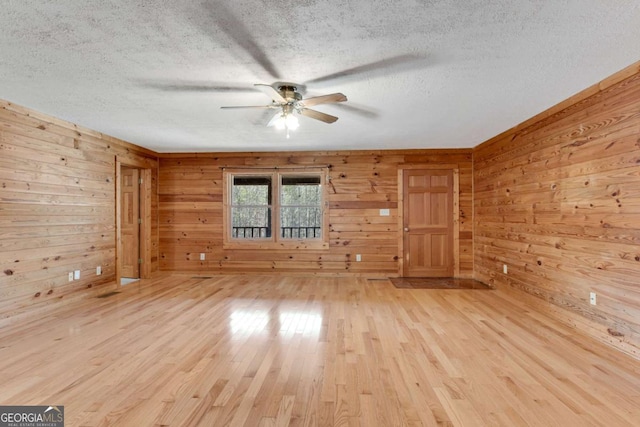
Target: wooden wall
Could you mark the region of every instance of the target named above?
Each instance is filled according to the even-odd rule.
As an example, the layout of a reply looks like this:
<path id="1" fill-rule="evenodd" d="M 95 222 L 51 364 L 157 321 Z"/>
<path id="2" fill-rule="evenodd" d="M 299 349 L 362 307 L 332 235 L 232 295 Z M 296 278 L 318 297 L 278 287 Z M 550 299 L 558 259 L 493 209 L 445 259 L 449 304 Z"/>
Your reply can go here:
<path id="1" fill-rule="evenodd" d="M 473 269 L 472 250 L 472 161 L 471 150 L 408 150 L 402 151 L 383 151 L 209 154 L 183 154 L 163 155 L 160 160 L 159 196 L 160 200 L 160 270 L 199 272 L 254 273 L 274 272 L 292 274 L 348 274 L 385 277 L 398 275 L 398 165 L 407 163 L 438 164 L 457 164 L 460 171 L 460 266 L 461 276 L 471 277 Z M 222 250 L 223 234 L 222 226 L 223 204 L 222 167 L 261 166 L 273 167 L 293 165 L 331 165 L 332 183 L 329 187 L 330 219 L 330 249 L 322 251 L 306 250 L 289 251 L 257 250 Z M 383 208 L 390 208 L 391 216 L 381 217 L 378 211 Z M 362 254 L 362 262 L 355 262 L 355 254 Z M 204 251 L 207 260 L 199 261 L 199 255 Z"/>
<path id="2" fill-rule="evenodd" d="M 153 181 L 157 183 L 157 159 L 153 153 L 107 136 L 4 101 L 0 102 L 0 320 L 41 312 L 49 306 L 73 299 L 95 295 L 116 286 L 116 236 L 115 185 L 116 157 L 122 162 L 152 168 Z M 153 239 L 151 243 L 153 256 L 152 270 L 158 270 L 157 191 L 152 196 Z M 69 282 L 68 273 L 75 270 L 81 270 L 81 279 Z M 96 266 L 102 266 L 102 275 L 96 276 Z"/>
<path id="3" fill-rule="evenodd" d="M 534 306 L 575 326 L 579 329 L 636 356 L 640 356 L 640 62 L 513 129 L 486 142 L 474 149 L 475 265 L 476 278 L 496 286 L 517 291 Z M 597 294 L 597 305 L 590 305 L 590 291 Z M 502 273 L 504 263 L 508 266 L 507 274 Z"/>

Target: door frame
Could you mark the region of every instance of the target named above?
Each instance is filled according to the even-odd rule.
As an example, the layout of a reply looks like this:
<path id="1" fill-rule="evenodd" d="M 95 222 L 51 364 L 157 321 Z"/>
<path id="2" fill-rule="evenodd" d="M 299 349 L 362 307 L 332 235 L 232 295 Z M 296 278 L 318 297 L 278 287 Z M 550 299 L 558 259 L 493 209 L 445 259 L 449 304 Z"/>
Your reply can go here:
<path id="1" fill-rule="evenodd" d="M 405 258 L 404 237 L 404 178 L 405 170 L 451 170 L 453 173 L 453 199 L 452 203 L 453 225 L 453 247 L 454 277 L 460 277 L 460 211 L 459 190 L 460 184 L 458 164 L 422 164 L 408 163 L 398 165 L 398 246 L 399 250 L 398 267 L 398 273 L 399 277 L 404 277 L 404 262 Z"/>
<path id="2" fill-rule="evenodd" d="M 122 259 L 121 254 L 123 253 L 122 246 L 121 228 L 122 190 L 122 167 L 134 168 L 139 170 L 142 183 L 140 186 L 139 203 L 139 213 L 141 220 L 139 245 L 141 262 L 139 275 L 141 279 L 151 278 L 151 218 L 152 170 L 127 158 L 122 160 L 116 156 L 116 169 L 115 173 L 116 201 L 115 213 L 116 217 L 116 283 L 120 286 L 122 268 L 121 263 Z"/>

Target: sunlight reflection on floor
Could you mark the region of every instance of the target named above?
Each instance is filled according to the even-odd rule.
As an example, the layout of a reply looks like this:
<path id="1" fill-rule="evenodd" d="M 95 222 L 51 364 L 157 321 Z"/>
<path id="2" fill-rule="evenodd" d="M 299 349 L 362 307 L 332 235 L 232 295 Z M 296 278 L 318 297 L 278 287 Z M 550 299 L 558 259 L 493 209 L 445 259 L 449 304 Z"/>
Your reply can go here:
<path id="1" fill-rule="evenodd" d="M 269 329 L 276 330 L 281 335 L 291 335 L 295 334 L 312 335 L 317 335 L 321 331 L 323 316 L 319 313 L 315 312 L 311 313 L 307 313 L 299 311 L 285 311 L 280 313 L 276 319 L 273 320 L 268 310 L 260 310 L 236 309 L 230 314 L 229 327 L 233 334 L 248 334 L 265 333 Z M 269 324 L 274 320 L 278 323 L 271 328 L 268 328 Z"/>

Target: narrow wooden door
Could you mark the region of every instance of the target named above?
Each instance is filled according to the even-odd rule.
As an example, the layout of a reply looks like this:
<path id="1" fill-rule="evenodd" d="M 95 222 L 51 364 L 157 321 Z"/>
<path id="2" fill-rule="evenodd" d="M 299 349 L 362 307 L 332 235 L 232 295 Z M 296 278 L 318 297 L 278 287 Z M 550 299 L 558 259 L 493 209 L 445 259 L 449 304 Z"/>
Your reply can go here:
<path id="1" fill-rule="evenodd" d="M 140 174 L 138 169 L 123 166 L 121 169 L 121 213 L 121 243 L 122 249 L 121 258 L 121 276 L 129 278 L 139 278 L 140 268 L 139 264 L 140 252 L 140 205 L 139 196 L 140 192 L 139 183 Z"/>
<path id="2" fill-rule="evenodd" d="M 453 170 L 419 170 L 404 170 L 403 177 L 403 191 L 404 195 L 403 216 L 404 270 L 402 274 L 406 277 L 452 277 L 454 269 L 453 249 Z"/>

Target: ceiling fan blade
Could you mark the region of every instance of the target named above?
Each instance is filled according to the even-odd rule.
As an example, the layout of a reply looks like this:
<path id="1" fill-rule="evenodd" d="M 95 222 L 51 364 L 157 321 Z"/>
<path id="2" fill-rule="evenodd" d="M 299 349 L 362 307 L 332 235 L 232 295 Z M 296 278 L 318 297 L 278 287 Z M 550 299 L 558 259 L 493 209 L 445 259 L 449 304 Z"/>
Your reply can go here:
<path id="1" fill-rule="evenodd" d="M 285 103 L 285 105 L 288 101 L 275 89 L 272 86 L 264 84 L 255 84 L 254 87 L 258 89 L 264 93 L 268 96 L 275 102 L 280 103 Z"/>
<path id="2" fill-rule="evenodd" d="M 307 108 L 302 108 L 304 109 L 299 110 L 300 114 L 318 120 L 322 121 L 326 123 L 334 123 L 339 118 L 331 115 Z"/>
<path id="3" fill-rule="evenodd" d="M 369 119 L 377 118 L 380 115 L 377 111 L 367 107 L 356 105 L 351 102 L 344 104 L 336 104 L 335 107 L 363 117 Z"/>
<path id="4" fill-rule="evenodd" d="M 274 65 L 269 59 L 263 50 L 258 44 L 245 24 L 232 13 L 229 8 L 225 7 L 224 2 L 216 1 L 207 1 L 204 6 L 208 9 L 204 21 L 201 17 L 197 17 L 203 29 L 215 39 L 219 39 L 219 35 L 211 32 L 210 24 L 211 20 L 216 23 L 219 28 L 253 58 L 257 64 L 273 78 L 278 80 L 279 74 Z"/>
<path id="5" fill-rule="evenodd" d="M 268 105 L 264 106 L 222 106 L 219 108 L 224 109 L 265 109 L 280 108 L 280 106 L 276 105 Z"/>
<path id="6" fill-rule="evenodd" d="M 372 77 L 387 74 L 391 71 L 397 72 L 425 68 L 432 61 L 427 61 L 426 55 L 403 54 L 355 67 L 307 81 L 306 84 L 320 83 L 338 80 L 357 80 L 361 78 L 361 74 L 367 73 Z"/>
<path id="7" fill-rule="evenodd" d="M 303 99 L 300 102 L 304 107 L 308 107 L 321 104 L 343 102 L 347 101 L 347 97 L 341 93 L 334 93 L 332 94 L 319 96 Z"/>
<path id="8" fill-rule="evenodd" d="M 248 85 L 236 84 L 232 84 L 217 82 L 187 81 L 176 81 L 166 80 L 168 81 L 145 82 L 141 82 L 142 86 L 163 91 L 172 92 L 254 92 L 254 88 Z"/>

